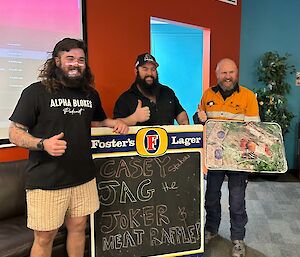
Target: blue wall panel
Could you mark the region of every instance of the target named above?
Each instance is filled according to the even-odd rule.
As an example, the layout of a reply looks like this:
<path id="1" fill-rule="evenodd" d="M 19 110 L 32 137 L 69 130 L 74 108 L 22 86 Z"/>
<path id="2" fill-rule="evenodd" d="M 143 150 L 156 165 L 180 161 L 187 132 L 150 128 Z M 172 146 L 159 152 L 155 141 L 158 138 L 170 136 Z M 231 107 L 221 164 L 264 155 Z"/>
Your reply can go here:
<path id="1" fill-rule="evenodd" d="M 192 116 L 196 110 L 198 104 L 202 95 L 202 70 L 203 48 L 203 31 L 200 29 L 172 24 L 151 24 L 151 52 L 155 57 L 159 64 L 158 70 L 160 82 L 168 86 L 174 90 L 182 105 L 188 113 L 191 124 L 192 122 Z"/>
<path id="2" fill-rule="evenodd" d="M 242 3 L 242 19 L 240 65 L 240 82 L 251 89 L 264 86 L 257 82 L 256 70 L 258 59 L 261 55 L 267 51 L 276 51 L 280 54 L 290 53 L 292 55 L 289 59 L 289 63 L 295 65 L 297 70 L 300 71 L 300 28 L 299 24 L 300 0 L 281 1 L 267 0 L 244 0 Z M 295 117 L 290 128 L 290 132 L 285 137 L 285 141 L 286 153 L 288 161 L 289 169 L 296 169 L 296 159 L 297 147 L 296 143 L 298 130 L 298 124 L 300 120 L 300 87 L 295 86 L 295 75 L 289 76 L 287 81 L 291 84 L 291 91 L 288 97 L 288 103 L 290 110 L 294 113 Z"/>

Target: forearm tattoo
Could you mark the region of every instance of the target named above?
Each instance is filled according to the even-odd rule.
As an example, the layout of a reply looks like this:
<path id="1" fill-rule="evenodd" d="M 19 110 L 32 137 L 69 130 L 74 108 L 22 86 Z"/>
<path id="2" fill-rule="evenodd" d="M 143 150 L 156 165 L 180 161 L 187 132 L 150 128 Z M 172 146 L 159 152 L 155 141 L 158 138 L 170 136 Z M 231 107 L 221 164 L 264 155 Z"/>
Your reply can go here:
<path id="1" fill-rule="evenodd" d="M 17 128 L 23 130 L 27 132 L 28 128 L 25 126 L 21 124 L 17 123 L 13 123 L 15 122 L 11 123 Z"/>
<path id="2" fill-rule="evenodd" d="M 19 123 L 12 122 L 9 129 L 9 133 L 10 141 L 16 145 L 21 147 L 33 150 L 36 150 L 37 148 L 37 141 L 38 139 L 34 137 L 27 132 L 29 128 Z"/>

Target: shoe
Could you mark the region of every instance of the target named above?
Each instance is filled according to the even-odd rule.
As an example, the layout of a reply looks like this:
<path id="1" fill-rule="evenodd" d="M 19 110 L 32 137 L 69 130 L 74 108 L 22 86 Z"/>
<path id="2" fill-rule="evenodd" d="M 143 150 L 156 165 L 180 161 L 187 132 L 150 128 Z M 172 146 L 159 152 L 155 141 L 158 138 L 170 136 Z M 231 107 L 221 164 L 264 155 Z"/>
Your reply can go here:
<path id="1" fill-rule="evenodd" d="M 234 245 L 232 251 L 232 257 L 245 257 L 246 253 L 245 244 L 243 240 L 233 240 L 232 242 Z"/>
<path id="2" fill-rule="evenodd" d="M 205 230 L 205 236 L 204 234 L 205 244 L 208 244 L 211 239 L 215 238 L 218 234 L 217 233 L 213 233 L 209 231 Z"/>

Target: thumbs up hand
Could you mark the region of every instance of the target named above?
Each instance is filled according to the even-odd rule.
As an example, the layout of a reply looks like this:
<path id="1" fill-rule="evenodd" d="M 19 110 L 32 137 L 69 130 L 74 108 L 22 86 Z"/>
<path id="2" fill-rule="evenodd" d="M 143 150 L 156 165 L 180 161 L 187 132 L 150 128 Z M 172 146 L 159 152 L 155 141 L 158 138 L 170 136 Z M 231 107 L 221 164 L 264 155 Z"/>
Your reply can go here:
<path id="1" fill-rule="evenodd" d="M 135 117 L 136 122 L 143 122 L 149 120 L 150 116 L 150 110 L 148 106 L 142 107 L 142 101 L 140 100 L 138 100 L 138 102 L 135 112 L 133 114 Z"/>
<path id="2" fill-rule="evenodd" d="M 63 141 L 64 133 L 62 132 L 50 138 L 44 140 L 43 145 L 44 143 L 44 150 L 48 152 L 50 154 L 48 155 L 56 156 L 60 156 L 64 154 L 67 147 L 67 143 L 64 139 Z"/>
<path id="3" fill-rule="evenodd" d="M 199 104 L 198 107 L 197 111 L 198 117 L 201 122 L 205 122 L 207 120 L 207 116 L 205 112 L 206 111 L 201 110 L 201 106 Z"/>

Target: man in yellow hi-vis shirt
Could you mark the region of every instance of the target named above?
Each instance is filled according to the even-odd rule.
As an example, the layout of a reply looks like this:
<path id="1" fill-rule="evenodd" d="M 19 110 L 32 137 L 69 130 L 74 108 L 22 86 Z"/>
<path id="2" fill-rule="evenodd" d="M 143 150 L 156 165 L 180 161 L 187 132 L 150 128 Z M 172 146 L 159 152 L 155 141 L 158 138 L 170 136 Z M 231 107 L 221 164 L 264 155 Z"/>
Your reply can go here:
<path id="1" fill-rule="evenodd" d="M 238 70 L 237 66 L 233 60 L 226 58 L 217 63 L 216 74 L 218 81 L 218 85 L 210 88 L 204 92 L 201 102 L 198 107 L 197 113 L 193 117 L 195 123 L 203 123 L 208 119 L 216 119 L 242 121 L 260 121 L 258 105 L 255 94 L 250 90 L 238 84 Z M 218 231 L 221 219 L 221 207 L 220 203 L 221 195 L 221 188 L 226 174 L 228 178 L 230 222 L 231 224 L 231 239 L 233 243 L 232 257 L 245 257 L 245 245 L 244 241 L 245 233 L 245 226 L 248 220 L 245 203 L 245 192 L 247 184 L 247 173 L 243 172 L 223 171 L 217 171 L 209 170 L 207 176 L 207 186 L 205 198 L 206 219 L 205 230 L 205 243 L 207 243 L 213 238 L 217 236 Z"/>

